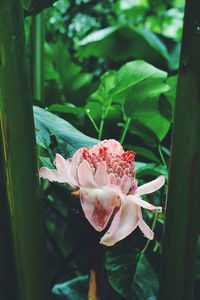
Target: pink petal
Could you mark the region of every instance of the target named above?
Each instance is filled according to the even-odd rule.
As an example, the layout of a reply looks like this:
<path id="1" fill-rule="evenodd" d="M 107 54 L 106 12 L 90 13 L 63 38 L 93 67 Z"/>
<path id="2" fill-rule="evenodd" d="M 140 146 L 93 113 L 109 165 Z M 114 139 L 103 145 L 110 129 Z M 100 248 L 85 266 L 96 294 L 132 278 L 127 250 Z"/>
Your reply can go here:
<path id="1" fill-rule="evenodd" d="M 71 171 L 72 165 L 72 160 L 70 159 L 65 160 L 60 154 L 56 154 L 55 160 L 54 162 L 58 171 L 58 174 L 63 178 L 65 178 L 65 182 L 70 185 L 73 189 L 77 187 L 78 185 L 77 181 L 75 179 L 72 175 Z"/>
<path id="2" fill-rule="evenodd" d="M 93 174 L 92 169 L 90 165 L 86 160 L 82 160 L 82 161 L 78 167 L 78 172 L 77 170 L 78 178 L 79 182 L 81 187 L 88 187 L 88 188 L 92 187 L 96 187 Z"/>
<path id="3" fill-rule="evenodd" d="M 102 231 L 106 226 L 112 214 L 115 207 L 120 205 L 120 201 L 118 197 L 118 194 L 112 189 L 106 187 L 100 188 L 82 188 L 81 186 L 80 191 L 80 198 L 82 207 L 85 215 L 88 220 L 93 227 L 98 231 Z"/>
<path id="4" fill-rule="evenodd" d="M 132 183 L 132 180 L 127 175 L 123 175 L 122 180 L 121 178 L 120 188 L 122 192 L 122 193 L 126 195 L 129 191 L 131 187 Z"/>
<path id="5" fill-rule="evenodd" d="M 39 172 L 39 176 L 45 179 L 48 179 L 49 181 L 66 182 L 66 178 L 65 178 L 61 176 L 60 175 L 57 170 L 52 169 L 52 170 L 45 167 L 41 167 L 43 168 L 40 168 Z"/>
<path id="6" fill-rule="evenodd" d="M 135 195 L 139 196 L 140 195 L 152 193 L 157 190 L 161 188 L 165 182 L 165 177 L 163 176 L 159 176 L 158 178 L 137 188 L 135 192 Z"/>
<path id="7" fill-rule="evenodd" d="M 112 246 L 112 245 L 128 236 L 132 231 L 134 231 L 138 224 L 139 219 L 138 212 L 138 206 L 131 201 L 127 201 L 127 202 L 124 207 L 121 207 L 120 209 L 115 215 L 110 227 L 103 237 L 101 238 L 100 243 L 105 245 L 108 246 Z"/>
<path id="8" fill-rule="evenodd" d="M 150 210 L 159 209 L 160 213 L 162 211 L 162 207 L 158 206 L 160 207 L 157 207 L 141 199 L 140 197 L 132 195 L 128 195 L 127 198 L 130 200 L 128 201 L 133 201 L 133 202 L 141 207 L 145 208 Z"/>
<path id="9" fill-rule="evenodd" d="M 103 162 L 99 164 L 96 171 L 95 176 L 95 183 L 99 186 L 104 186 L 109 184 L 109 177 L 107 171 L 107 164 L 104 162 Z"/>
<path id="10" fill-rule="evenodd" d="M 109 178 L 110 184 L 117 185 L 117 178 L 112 172 L 110 175 L 109 173 Z"/>
<path id="11" fill-rule="evenodd" d="M 60 154 L 56 154 L 55 160 L 56 170 L 54 169 L 49 169 L 45 167 L 40 168 L 39 173 L 40 177 L 42 177 L 51 181 L 63 182 L 68 184 L 73 188 L 71 189 L 75 189 L 78 185 L 76 181 L 71 174 L 71 166 L 72 164 L 71 159 L 69 159 L 65 160 Z"/>
<path id="12" fill-rule="evenodd" d="M 67 182 L 71 187 L 72 189 L 76 189 L 79 185 L 77 181 L 74 177 L 72 173 L 72 159 L 66 159 L 65 162 L 67 174 Z"/>
<path id="13" fill-rule="evenodd" d="M 109 152 L 113 154 L 114 153 L 118 155 L 120 155 L 124 153 L 124 149 L 123 148 L 119 142 L 113 139 L 109 139 L 111 140 L 105 140 L 101 143 L 105 143 L 104 144 L 108 149 Z"/>
<path id="14" fill-rule="evenodd" d="M 143 219 L 142 214 L 140 209 L 139 212 L 139 220 L 138 225 L 141 231 L 144 233 L 145 237 L 146 237 L 151 240 L 154 238 L 154 233 L 150 228 L 145 222 Z"/>
<path id="15" fill-rule="evenodd" d="M 60 176 L 66 177 L 67 170 L 66 169 L 66 161 L 61 155 L 57 153 L 55 157 L 54 164 L 55 164 L 59 174 L 60 174 Z"/>

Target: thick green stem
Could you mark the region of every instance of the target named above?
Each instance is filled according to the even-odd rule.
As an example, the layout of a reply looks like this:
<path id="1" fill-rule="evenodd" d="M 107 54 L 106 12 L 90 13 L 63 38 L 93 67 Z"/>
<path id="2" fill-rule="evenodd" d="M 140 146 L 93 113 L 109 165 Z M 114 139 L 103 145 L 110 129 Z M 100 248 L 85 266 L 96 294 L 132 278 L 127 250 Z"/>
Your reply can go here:
<path id="1" fill-rule="evenodd" d="M 31 37 L 31 72 L 32 86 L 33 98 L 41 102 L 43 102 L 44 98 L 43 88 L 44 90 L 43 81 L 43 66 L 44 44 L 44 27 L 43 12 L 33 17 L 32 16 Z"/>
<path id="2" fill-rule="evenodd" d="M 46 299 L 45 288 L 45 268 L 44 264 L 45 258 L 44 254 L 45 245 L 44 228 L 42 220 L 42 205 L 39 198 L 38 181 L 36 176 L 37 170 L 37 164 L 36 160 L 34 128 L 30 90 L 30 85 L 25 48 L 24 29 L 22 9 L 20 0 L 0 0 L 0 7 L 0 101 L 0 214 L 0 299 L 5 300 L 42 300 Z"/>
<path id="3" fill-rule="evenodd" d="M 187 0 L 186 3 L 181 56 L 177 92 L 174 122 L 174 128 L 172 141 L 170 170 L 165 232 L 163 245 L 162 274 L 160 293 L 160 300 L 186 300 L 193 299 L 193 280 L 195 255 L 199 225 L 200 197 L 199 181 L 200 179 L 200 114 L 200 46 L 200 4 L 199 0 Z"/>

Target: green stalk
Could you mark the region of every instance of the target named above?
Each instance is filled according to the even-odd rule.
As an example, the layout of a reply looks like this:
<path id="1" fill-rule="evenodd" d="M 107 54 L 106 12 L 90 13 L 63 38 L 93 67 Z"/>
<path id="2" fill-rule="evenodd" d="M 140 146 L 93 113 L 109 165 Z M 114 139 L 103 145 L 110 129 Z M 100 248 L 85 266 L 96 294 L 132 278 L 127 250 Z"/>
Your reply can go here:
<path id="1" fill-rule="evenodd" d="M 164 156 L 162 152 L 161 146 L 160 143 L 158 146 L 158 150 L 161 160 L 164 166 L 165 164 L 166 168 L 167 166 Z"/>
<path id="2" fill-rule="evenodd" d="M 123 128 L 122 135 L 121 136 L 120 143 L 123 144 L 127 133 L 129 127 L 131 122 L 131 118 L 127 118 L 125 125 Z"/>
<path id="3" fill-rule="evenodd" d="M 106 110 L 102 112 L 101 120 L 100 122 L 100 126 L 98 132 L 98 139 L 100 140 L 102 139 L 103 131 L 104 123 L 108 113 L 110 109 L 110 107 L 112 103 L 112 99 L 110 99 L 110 101 L 107 106 L 106 109 L 104 108 L 106 107 L 103 107 L 103 111 L 105 109 Z"/>
<path id="4" fill-rule="evenodd" d="M 155 214 L 153 218 L 153 222 L 151 228 L 152 231 L 154 231 L 157 219 L 157 217 L 159 212 L 158 209 L 155 213 Z M 140 253 L 140 254 L 144 254 L 146 251 L 149 245 L 149 244 L 151 241 L 152 240 L 148 239 L 144 247 Z"/>
<path id="5" fill-rule="evenodd" d="M 200 4 L 199 0 L 186 0 L 182 47 L 177 92 L 174 123 L 174 127 L 171 151 L 172 149 L 170 168 L 168 198 L 167 204 L 166 223 L 163 247 L 161 288 L 160 289 L 160 300 L 186 300 L 193 299 L 193 285 L 194 265 L 199 225 L 200 197 L 199 181 L 200 179 L 200 84 L 200 26 Z"/>
<path id="6" fill-rule="evenodd" d="M 43 102 L 44 96 L 43 73 L 43 66 L 44 44 L 44 26 L 43 13 L 41 13 L 37 15 L 32 17 L 31 34 L 31 72 L 32 86 L 33 98 L 41 102 Z"/>
<path id="7" fill-rule="evenodd" d="M 96 123 L 92 117 L 90 113 L 90 110 L 88 109 L 86 109 L 86 113 L 91 122 L 95 129 L 98 134 L 99 132 L 99 130 L 96 124 Z"/>
<path id="8" fill-rule="evenodd" d="M 35 148 L 35 139 L 29 77 L 25 49 L 23 14 L 20 0 L 1 0 L 0 5 L 0 115 L 0 207 L 0 299 L 5 300 L 43 300 L 47 299 L 45 293 L 45 268 L 44 263 L 45 259 L 44 228 L 42 214 L 42 205 L 39 196 L 37 173 L 37 166 Z"/>

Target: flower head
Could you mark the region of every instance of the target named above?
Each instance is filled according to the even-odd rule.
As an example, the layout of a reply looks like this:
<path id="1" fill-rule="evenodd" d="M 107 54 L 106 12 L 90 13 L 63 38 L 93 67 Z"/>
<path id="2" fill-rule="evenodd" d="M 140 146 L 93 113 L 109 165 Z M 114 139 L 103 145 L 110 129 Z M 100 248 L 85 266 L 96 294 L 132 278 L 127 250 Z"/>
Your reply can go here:
<path id="1" fill-rule="evenodd" d="M 157 190 L 163 185 L 165 180 L 164 176 L 160 176 L 155 180 L 139 187 L 135 178 L 135 170 L 134 161 L 135 153 L 131 151 L 124 151 L 119 142 L 112 139 L 103 141 L 91 148 L 81 148 L 77 150 L 71 159 L 64 159 L 60 154 L 56 154 L 55 161 L 56 169 L 52 170 L 45 167 L 40 168 L 40 176 L 49 180 L 67 183 L 74 191 L 74 194 L 80 196 L 80 199 L 84 214 L 92 226 L 98 231 L 103 231 L 111 220 L 110 225 L 107 231 L 101 239 L 99 243 L 110 246 L 121 240 L 127 236 L 138 226 L 147 238 L 152 239 L 154 234 L 142 218 L 141 207 L 151 210 L 157 209 L 162 210 L 162 207 L 156 207 L 141 199 L 141 195 L 151 193 Z"/>

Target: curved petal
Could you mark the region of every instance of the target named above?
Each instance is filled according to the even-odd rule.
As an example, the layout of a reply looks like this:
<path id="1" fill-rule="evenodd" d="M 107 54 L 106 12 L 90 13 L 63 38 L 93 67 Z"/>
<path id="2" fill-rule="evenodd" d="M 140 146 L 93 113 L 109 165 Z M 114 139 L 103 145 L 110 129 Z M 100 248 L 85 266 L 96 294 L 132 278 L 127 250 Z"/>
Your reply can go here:
<path id="1" fill-rule="evenodd" d="M 100 243 L 105 245 L 108 246 L 112 246 L 112 245 L 128 236 L 132 231 L 134 231 L 138 224 L 139 219 L 138 210 L 139 209 L 138 205 L 137 205 L 131 201 L 127 201 L 127 202 L 124 207 L 121 207 L 120 209 L 115 215 L 112 222 L 110 227 L 108 230 L 101 239 Z"/>
<path id="2" fill-rule="evenodd" d="M 133 202 L 141 207 L 145 208 L 150 210 L 159 209 L 160 213 L 162 211 L 162 207 L 158 206 L 160 207 L 157 207 L 141 199 L 140 197 L 132 195 L 128 195 L 127 197 L 130 201 L 134 201 Z"/>
<path id="3" fill-rule="evenodd" d="M 112 189 L 106 188 L 82 188 L 81 186 L 80 191 L 80 198 L 82 207 L 85 215 L 88 220 L 93 227 L 98 231 L 102 231 L 106 226 L 112 214 L 115 207 L 120 205 L 120 201 L 118 195 L 119 194 Z"/>
<path id="4" fill-rule="evenodd" d="M 64 177 L 65 177 L 67 172 L 66 167 L 66 161 L 61 155 L 57 153 L 55 157 L 54 164 L 55 164 L 59 174 Z"/>
<path id="5" fill-rule="evenodd" d="M 120 188 L 122 192 L 122 193 L 126 195 L 129 191 L 131 187 L 132 183 L 132 182 L 131 178 L 126 175 L 123 175 L 122 180 L 121 178 Z"/>
<path id="6" fill-rule="evenodd" d="M 51 181 L 66 182 L 68 182 L 68 172 L 70 172 L 70 169 L 69 171 L 66 164 L 66 160 L 59 154 L 56 154 L 55 161 L 56 169 L 57 170 L 53 169 L 52 170 L 45 167 L 40 168 L 39 173 L 40 177 L 46 178 L 47 179 Z"/>
<path id="7" fill-rule="evenodd" d="M 107 164 L 104 162 L 103 162 L 99 164 L 96 171 L 95 176 L 95 183 L 99 186 L 105 186 L 109 184 L 110 183 L 109 181 L 109 177 L 107 171 Z"/>
<path id="8" fill-rule="evenodd" d="M 78 175 L 78 179 L 81 187 L 88 187 L 88 188 L 92 187 L 96 187 L 93 174 L 92 169 L 90 165 L 86 160 L 82 160 L 82 161 L 78 167 L 77 173 Z"/>
<path id="9" fill-rule="evenodd" d="M 139 220 L 138 225 L 140 229 L 143 233 L 145 236 L 146 237 L 151 240 L 154 238 L 154 233 L 150 228 L 145 222 L 143 219 L 141 211 L 141 209 L 140 209 L 138 214 L 139 216 Z"/>
<path id="10" fill-rule="evenodd" d="M 45 167 L 41 167 L 43 168 L 40 168 L 39 172 L 39 176 L 45 179 L 48 179 L 49 181 L 66 182 L 66 178 L 65 178 L 61 176 L 60 175 L 57 170 L 53 169 L 49 169 Z"/>
<path id="11" fill-rule="evenodd" d="M 161 188 L 165 182 L 165 177 L 163 176 L 159 176 L 158 178 L 137 188 L 135 192 L 135 195 L 139 196 L 140 195 L 152 193 L 157 190 Z"/>
<path id="12" fill-rule="evenodd" d="M 66 159 L 65 162 L 67 174 L 67 182 L 71 187 L 72 189 L 76 189 L 79 185 L 77 181 L 74 177 L 72 173 L 72 160 L 70 159 Z"/>
<path id="13" fill-rule="evenodd" d="M 99 143 L 93 147 L 90 148 L 90 152 L 93 153 L 98 153 L 98 152 L 101 147 L 104 148 L 104 147 L 107 148 L 108 153 L 114 154 L 116 155 L 120 155 L 124 153 L 124 149 L 123 148 L 119 142 L 113 139 L 108 139 L 110 140 L 104 140 Z"/>
<path id="14" fill-rule="evenodd" d="M 119 155 L 120 155 L 124 153 L 124 150 L 121 144 L 117 141 L 113 139 L 108 139 L 110 140 L 106 140 L 101 143 L 103 144 L 104 142 L 104 146 L 107 147 L 109 152 L 113 154 L 113 153 Z"/>

